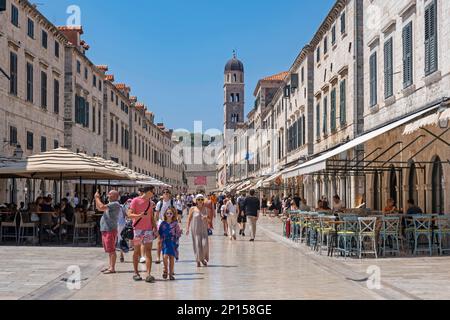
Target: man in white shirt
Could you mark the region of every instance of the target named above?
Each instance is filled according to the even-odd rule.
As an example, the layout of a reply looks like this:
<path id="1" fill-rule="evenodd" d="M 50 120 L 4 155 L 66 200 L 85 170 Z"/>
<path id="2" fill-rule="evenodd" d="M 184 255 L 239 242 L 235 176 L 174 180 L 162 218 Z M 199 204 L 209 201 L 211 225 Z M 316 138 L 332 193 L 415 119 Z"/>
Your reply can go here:
<path id="1" fill-rule="evenodd" d="M 155 213 L 155 219 L 158 219 L 158 231 L 161 224 L 164 220 L 164 215 L 169 208 L 174 207 L 175 207 L 175 202 L 170 191 L 171 190 L 165 189 L 163 192 L 163 200 L 158 202 L 156 206 Z M 161 259 L 162 243 L 161 238 L 158 239 L 157 254 L 157 259 L 156 264 L 160 264 L 161 263 Z"/>

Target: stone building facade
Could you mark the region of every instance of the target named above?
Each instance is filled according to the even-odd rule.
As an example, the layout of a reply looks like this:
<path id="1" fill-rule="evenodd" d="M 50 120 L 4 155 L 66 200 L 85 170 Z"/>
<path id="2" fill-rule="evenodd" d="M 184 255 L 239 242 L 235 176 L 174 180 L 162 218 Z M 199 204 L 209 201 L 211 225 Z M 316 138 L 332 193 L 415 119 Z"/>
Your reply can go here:
<path id="1" fill-rule="evenodd" d="M 366 59 L 364 83 L 365 87 L 365 130 L 369 131 L 403 117 L 410 116 L 434 106 L 444 109 L 449 105 L 447 99 L 450 93 L 450 25 L 447 18 L 450 11 L 450 2 L 443 0 L 412 1 L 406 0 L 392 2 L 380 0 L 365 4 L 365 19 L 372 19 L 370 27 L 365 32 L 365 53 Z M 381 169 L 367 177 L 367 199 L 369 207 L 379 209 L 384 207 L 387 199 L 392 198 L 399 208 L 406 208 L 408 199 L 412 199 L 427 212 L 439 213 L 450 212 L 450 199 L 448 195 L 450 188 L 450 167 L 448 161 L 450 157 L 450 136 L 448 123 L 431 123 L 410 134 L 404 135 L 404 125 L 369 142 L 366 146 L 366 153 L 376 152 L 367 160 L 380 161 Z M 383 161 L 392 160 L 383 167 Z M 432 109 L 431 114 L 437 111 Z"/>
<path id="2" fill-rule="evenodd" d="M 44 151 L 50 150 L 64 144 L 64 108 L 65 48 L 67 40 L 56 27 L 40 14 L 36 8 L 27 1 L 9 0 L 7 4 L 7 11 L 0 13 L 0 67 L 9 75 L 10 80 L 0 73 L 0 119 L 1 155 L 5 157 L 12 157 L 18 145 L 23 152 L 23 156 L 27 156 Z M 31 192 L 30 182 L 9 180 L 0 180 L 0 202 L 23 199 L 25 190 Z M 51 187 L 47 184 L 36 187 L 44 189 Z M 21 193 L 22 197 L 17 197 L 17 192 Z"/>
<path id="3" fill-rule="evenodd" d="M 450 4 L 444 0 L 415 0 L 387 1 L 337 0 L 310 42 L 303 48 L 287 74 L 277 86 L 276 92 L 265 111 L 252 110 L 244 124 L 235 131 L 235 136 L 243 138 L 254 126 L 271 134 L 259 133 L 258 159 L 263 159 L 252 175 L 234 175 L 225 185 L 247 179 L 263 178 L 278 173 L 282 178 L 281 188 L 261 189 L 266 193 L 300 194 L 313 207 L 323 195 L 330 200 L 335 194 L 339 194 L 349 208 L 362 205 L 375 210 L 382 210 L 388 198 L 392 198 L 399 208 L 407 208 L 407 199 L 412 199 L 427 212 L 439 213 L 450 211 L 450 200 L 448 196 L 450 175 L 449 120 L 443 117 L 449 109 L 450 62 L 448 58 L 450 29 L 446 16 L 450 11 Z M 241 157 L 234 159 L 228 157 L 230 168 L 238 163 L 249 166 Z M 256 106 L 265 100 L 256 93 Z M 263 120 L 260 126 L 255 119 Z"/>
<path id="4" fill-rule="evenodd" d="M 114 161 L 142 173 L 148 174 L 173 186 L 176 191 L 185 189 L 185 182 L 183 178 L 184 164 L 176 165 L 171 161 L 171 151 L 178 142 L 172 140 L 172 132 L 163 126 L 154 123 L 154 115 L 134 97 L 130 97 L 131 88 L 123 84 L 115 83 L 113 75 L 106 75 L 109 68 L 105 65 L 96 65 L 85 55 L 90 46 L 82 39 L 83 30 L 81 26 L 72 26 L 56 27 L 27 0 L 7 0 L 6 11 L 0 13 L 0 66 L 10 78 L 0 74 L 0 136 L 2 143 L 0 158 L 10 158 L 15 155 L 24 157 L 61 147 Z M 12 202 L 27 201 L 39 194 L 52 193 L 57 199 L 60 191 L 58 184 L 47 181 L 25 181 L 21 179 L 0 180 L 0 202 Z M 78 186 L 65 183 L 63 192 L 74 192 Z M 135 143 L 134 136 L 140 138 Z"/>

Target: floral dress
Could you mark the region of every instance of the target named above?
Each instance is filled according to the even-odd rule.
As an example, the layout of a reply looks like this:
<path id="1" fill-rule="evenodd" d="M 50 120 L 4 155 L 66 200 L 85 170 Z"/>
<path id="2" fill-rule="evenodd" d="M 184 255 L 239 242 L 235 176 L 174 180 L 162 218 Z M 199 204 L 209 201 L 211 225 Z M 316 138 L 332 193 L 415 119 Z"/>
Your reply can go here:
<path id="1" fill-rule="evenodd" d="M 179 258 L 178 247 L 179 249 L 179 240 L 182 234 L 181 229 L 177 221 L 170 223 L 163 221 L 159 228 L 159 233 L 161 237 L 162 243 L 162 251 L 163 255 L 167 255 L 175 257 L 177 261 Z"/>

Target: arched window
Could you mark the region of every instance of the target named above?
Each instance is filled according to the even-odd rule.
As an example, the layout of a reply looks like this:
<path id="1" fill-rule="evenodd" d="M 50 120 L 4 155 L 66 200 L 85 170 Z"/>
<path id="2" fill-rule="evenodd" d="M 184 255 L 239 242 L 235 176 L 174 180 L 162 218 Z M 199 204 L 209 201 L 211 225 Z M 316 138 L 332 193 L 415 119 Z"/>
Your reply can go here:
<path id="1" fill-rule="evenodd" d="M 237 82 L 237 76 L 235 73 L 233 76 L 234 82 Z"/>
<path id="2" fill-rule="evenodd" d="M 240 102 L 240 96 L 238 92 L 236 95 L 236 102 Z"/>
<path id="3" fill-rule="evenodd" d="M 441 161 L 437 156 L 433 162 L 432 175 L 432 213 L 439 214 L 444 212 L 444 190 L 443 186 L 444 184 L 444 180 L 443 169 Z"/>
<path id="4" fill-rule="evenodd" d="M 230 102 L 235 102 L 235 97 L 233 92 L 230 96 Z"/>
<path id="5" fill-rule="evenodd" d="M 413 161 L 410 165 L 409 175 L 408 184 L 408 199 L 411 199 L 415 201 L 415 204 L 418 204 L 418 191 L 417 187 L 418 185 L 418 181 L 416 167 L 414 162 Z"/>
<path id="6" fill-rule="evenodd" d="M 230 74 L 228 74 L 227 77 L 227 82 L 230 82 Z"/>
<path id="7" fill-rule="evenodd" d="M 391 167 L 389 183 L 389 192 L 390 198 L 392 198 L 393 199 L 396 206 L 400 205 L 398 203 L 397 188 L 398 190 L 398 188 L 396 171 L 394 167 Z"/>

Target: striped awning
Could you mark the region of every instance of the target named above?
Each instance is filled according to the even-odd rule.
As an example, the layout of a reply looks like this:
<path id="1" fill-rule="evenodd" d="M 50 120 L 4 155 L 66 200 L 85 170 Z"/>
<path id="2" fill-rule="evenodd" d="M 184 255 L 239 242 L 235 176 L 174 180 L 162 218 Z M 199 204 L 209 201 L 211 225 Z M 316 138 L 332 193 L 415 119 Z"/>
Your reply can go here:
<path id="1" fill-rule="evenodd" d="M 446 121 L 450 120 L 450 108 L 445 108 L 447 109 L 441 109 L 437 111 L 437 112 L 411 123 L 406 126 L 403 134 L 405 135 L 409 135 L 417 131 L 422 128 L 429 126 L 438 126 L 440 121 Z"/>

